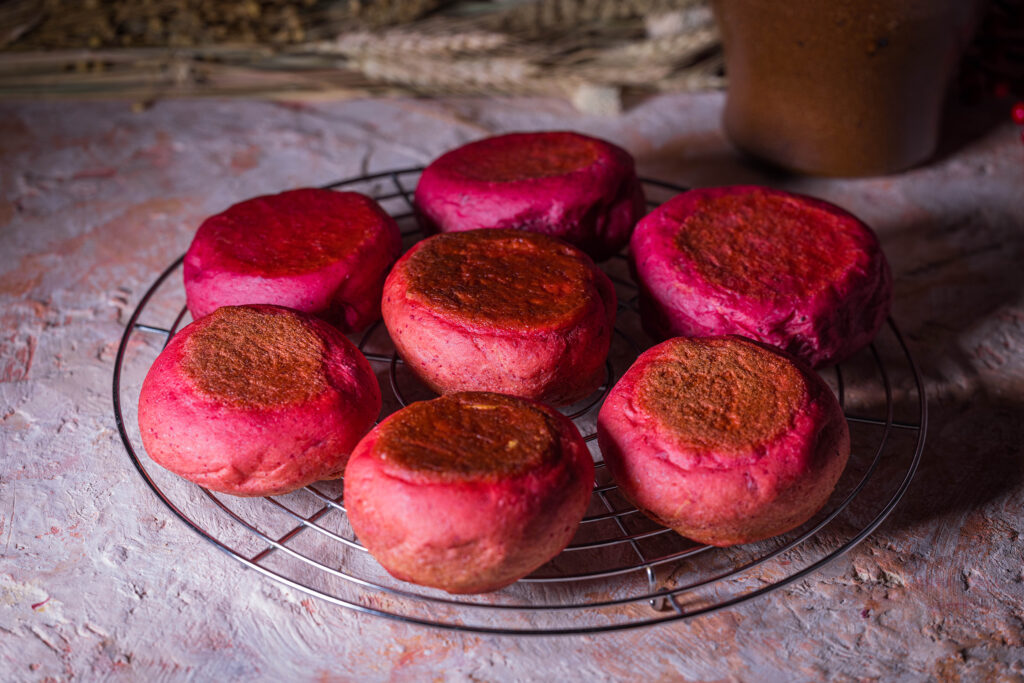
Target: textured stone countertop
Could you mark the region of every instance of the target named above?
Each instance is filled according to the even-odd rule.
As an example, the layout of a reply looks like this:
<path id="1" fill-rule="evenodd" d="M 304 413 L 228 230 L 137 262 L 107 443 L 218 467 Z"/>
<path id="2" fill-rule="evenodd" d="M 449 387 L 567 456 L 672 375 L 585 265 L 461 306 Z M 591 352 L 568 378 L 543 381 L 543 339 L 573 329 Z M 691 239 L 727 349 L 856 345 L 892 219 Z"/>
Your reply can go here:
<path id="1" fill-rule="evenodd" d="M 780 177 L 741 160 L 726 142 L 719 125 L 721 94 L 649 98 L 618 118 L 584 117 L 558 101 L 454 99 L 287 104 L 250 101 L 175 101 L 137 112 L 127 103 L 0 103 L 0 680 L 316 679 L 321 680 L 873 680 L 1024 680 L 1024 146 L 1008 117 L 959 135 L 934 163 L 905 174 L 856 181 Z M 110 390 L 115 354 L 127 319 L 156 275 L 185 250 L 200 218 L 248 196 L 391 168 L 422 165 L 446 149 L 496 131 L 571 128 L 609 138 L 633 152 L 643 174 L 690 185 L 760 182 L 820 196 L 857 213 L 878 231 L 894 269 L 896 319 L 927 381 L 931 423 L 921 468 L 905 499 L 873 536 L 825 568 L 765 596 L 713 614 L 639 630 L 579 636 L 529 638 L 460 633 L 386 620 L 308 597 L 245 568 L 200 538 L 165 508 L 130 465 L 113 419 Z"/>

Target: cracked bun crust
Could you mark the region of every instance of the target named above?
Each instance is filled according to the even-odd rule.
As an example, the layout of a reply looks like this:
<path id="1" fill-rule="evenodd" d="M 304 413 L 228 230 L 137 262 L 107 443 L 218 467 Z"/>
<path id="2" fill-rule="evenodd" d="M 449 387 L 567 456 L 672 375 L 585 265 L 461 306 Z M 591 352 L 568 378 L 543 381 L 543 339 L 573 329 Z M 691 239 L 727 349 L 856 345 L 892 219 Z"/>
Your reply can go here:
<path id="1" fill-rule="evenodd" d="M 594 478 L 594 465 L 583 440 L 570 420 L 551 408 L 529 400 L 486 392 L 463 392 L 413 404 L 389 416 L 361 441 L 351 456 L 345 476 L 344 499 L 349 520 L 360 541 L 391 575 L 402 580 L 455 593 L 477 593 L 497 590 L 534 571 L 562 551 L 570 541 L 588 505 Z"/>
<path id="2" fill-rule="evenodd" d="M 424 170 L 416 190 L 416 202 L 422 220 L 430 231 L 452 232 L 486 228 L 522 229 L 558 237 L 578 247 L 599 261 L 609 257 L 624 247 L 635 224 L 645 210 L 643 192 L 635 172 L 634 161 L 626 151 L 606 141 L 570 132 L 538 132 L 501 135 L 473 142 L 442 155 Z"/>
<path id="3" fill-rule="evenodd" d="M 366 359 L 336 328 L 314 317 L 275 305 L 225 306 L 179 331 L 157 358 L 143 382 L 139 406 L 139 424 L 145 450 L 156 463 L 208 489 L 245 497 L 282 494 L 318 480 L 340 477 L 354 444 L 372 427 L 382 405 L 378 382 Z"/>
<path id="4" fill-rule="evenodd" d="M 737 334 L 762 341 L 791 353 L 815 367 L 842 361 L 871 342 L 888 314 L 891 302 L 891 274 L 875 234 L 860 220 L 836 206 L 811 198 L 752 185 L 692 190 L 674 197 L 640 222 L 630 242 L 634 274 L 640 289 L 640 304 L 645 329 L 656 338 Z"/>
<path id="5" fill-rule="evenodd" d="M 667 340 L 642 354 L 611 391 L 598 416 L 598 438 L 604 460 L 623 494 L 649 517 L 687 537 L 710 545 L 725 546 L 755 541 L 781 534 L 804 523 L 825 505 L 848 460 L 850 445 L 848 425 L 832 390 L 815 372 L 771 347 L 738 336 Z"/>
<path id="6" fill-rule="evenodd" d="M 431 388 L 441 394 L 462 391 L 494 391 L 557 404 L 569 404 L 593 392 L 603 381 L 617 303 L 611 281 L 586 255 L 570 245 L 544 235 L 512 230 L 478 230 L 437 235 L 416 244 L 399 260 L 385 282 L 382 309 L 384 321 L 398 351 L 410 368 Z"/>
<path id="7" fill-rule="evenodd" d="M 388 269 L 401 253 L 399 226 L 373 199 L 357 193 L 317 189 L 301 189 L 249 199 L 203 221 L 183 261 L 188 308 L 196 320 L 225 305 L 274 304 L 296 309 L 324 318 L 346 332 L 361 330 L 380 317 L 380 291 Z"/>

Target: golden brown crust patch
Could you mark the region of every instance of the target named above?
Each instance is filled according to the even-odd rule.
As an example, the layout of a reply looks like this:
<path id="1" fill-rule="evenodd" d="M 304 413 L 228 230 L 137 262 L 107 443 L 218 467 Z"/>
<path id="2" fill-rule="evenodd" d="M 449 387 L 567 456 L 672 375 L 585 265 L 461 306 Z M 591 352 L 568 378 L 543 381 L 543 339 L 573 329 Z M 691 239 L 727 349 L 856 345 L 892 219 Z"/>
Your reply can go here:
<path id="1" fill-rule="evenodd" d="M 575 249 L 545 236 L 517 230 L 479 230 L 443 234 L 433 237 L 411 256 L 406 265 L 410 296 L 421 300 L 432 308 L 455 315 L 468 322 L 518 327 L 561 323 L 574 317 L 588 305 L 594 275 Z"/>
<path id="2" fill-rule="evenodd" d="M 515 137 L 514 144 L 504 137 L 473 146 L 451 160 L 450 169 L 465 178 L 483 182 L 509 182 L 562 175 L 590 166 L 598 159 L 598 152 L 594 142 L 571 135 L 524 135 Z"/>
<path id="3" fill-rule="evenodd" d="M 682 219 L 675 241 L 677 248 L 687 255 L 703 278 L 743 295 L 758 299 L 769 298 L 780 289 L 813 292 L 839 281 L 850 264 L 856 260 L 859 249 L 849 235 L 834 226 L 842 219 L 819 208 L 801 202 L 796 198 L 760 193 L 744 193 L 703 199 L 691 214 Z"/>
<path id="4" fill-rule="evenodd" d="M 324 341 L 298 316 L 288 311 L 270 313 L 243 306 L 221 307 L 202 321 L 202 326 L 187 339 L 183 352 L 183 370 L 201 391 L 223 402 L 242 407 L 273 407 L 302 403 L 322 393 L 327 387 L 323 366 L 325 351 Z"/>
<path id="5" fill-rule="evenodd" d="M 404 409 L 387 423 L 375 445 L 375 451 L 384 459 L 402 468 L 444 482 L 489 480 L 516 476 L 536 467 L 555 461 L 561 456 L 558 427 L 553 418 L 538 406 L 514 397 L 484 392 L 467 392 L 447 395 L 434 400 L 416 403 Z"/>
<path id="6" fill-rule="evenodd" d="M 788 360 L 751 343 L 731 338 L 727 339 L 679 339 L 669 347 L 669 351 L 646 367 L 638 384 L 637 400 L 641 409 L 651 414 L 678 438 L 696 448 L 731 455 L 739 455 L 759 445 L 768 444 L 783 434 L 792 424 L 795 407 L 803 404 L 807 392 L 806 381 L 800 370 Z"/>

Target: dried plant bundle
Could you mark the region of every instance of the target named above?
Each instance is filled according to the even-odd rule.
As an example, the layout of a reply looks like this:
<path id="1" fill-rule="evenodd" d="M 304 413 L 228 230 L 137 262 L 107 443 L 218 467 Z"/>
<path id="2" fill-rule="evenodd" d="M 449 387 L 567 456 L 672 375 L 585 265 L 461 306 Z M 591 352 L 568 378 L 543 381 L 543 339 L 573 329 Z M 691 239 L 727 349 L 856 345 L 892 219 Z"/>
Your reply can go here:
<path id="1" fill-rule="evenodd" d="M 338 97 L 402 93 L 422 95 L 467 94 L 542 94 L 564 96 L 586 111 L 609 114 L 620 110 L 625 91 L 698 90 L 723 86 L 718 35 L 705 0 L 493 0 L 489 2 L 453 2 L 449 0 L 147 0 L 7 0 L 0 8 L 0 95 L 64 97 L 119 96 L 145 100 L 173 96 L 261 95 L 271 97 Z"/>

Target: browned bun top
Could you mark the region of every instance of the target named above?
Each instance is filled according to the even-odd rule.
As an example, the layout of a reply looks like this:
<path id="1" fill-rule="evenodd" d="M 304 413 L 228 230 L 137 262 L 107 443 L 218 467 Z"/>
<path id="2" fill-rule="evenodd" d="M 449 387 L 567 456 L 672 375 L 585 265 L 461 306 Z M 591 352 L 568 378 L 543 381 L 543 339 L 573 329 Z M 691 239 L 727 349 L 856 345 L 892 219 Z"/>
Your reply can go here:
<path id="1" fill-rule="evenodd" d="M 852 220 L 791 194 L 758 188 L 708 196 L 698 201 L 692 212 L 682 218 L 675 242 L 677 247 L 690 258 L 694 267 L 706 281 L 720 284 L 737 293 L 759 299 L 780 290 L 814 292 L 833 285 L 859 256 L 861 249 L 845 225 Z"/>
<path id="2" fill-rule="evenodd" d="M 563 175 L 592 165 L 598 158 L 597 140 L 567 132 L 542 132 L 538 133 L 517 133 L 493 137 L 471 143 L 449 154 L 442 162 L 449 170 L 470 180 L 501 183 Z"/>
<path id="3" fill-rule="evenodd" d="M 424 241 L 407 261 L 408 293 L 433 308 L 459 317 L 467 322 L 519 327 L 546 324 L 559 324 L 574 318 L 588 305 L 595 292 L 593 266 L 582 252 L 569 245 L 544 235 L 518 230 L 483 229 L 441 234 Z"/>
<path id="4" fill-rule="evenodd" d="M 395 414 L 381 427 L 375 449 L 380 457 L 398 467 L 435 481 L 448 482 L 491 480 L 519 475 L 537 467 L 557 461 L 561 456 L 559 429 L 554 417 L 538 404 L 516 397 L 487 392 L 464 392 L 445 395 L 433 400 L 414 403 Z"/>
<path id="5" fill-rule="evenodd" d="M 653 416 L 677 438 L 695 448 L 727 455 L 740 455 L 759 445 L 771 443 L 790 428 L 795 414 L 806 403 L 807 381 L 800 369 L 789 359 L 748 340 L 737 337 L 714 338 L 676 338 L 659 346 L 660 353 L 644 370 L 637 384 L 637 399 L 639 407 Z"/>
<path id="6" fill-rule="evenodd" d="M 272 407 L 302 403 L 322 393 L 327 385 L 323 367 L 325 352 L 325 342 L 307 323 L 300 314 L 283 308 L 266 306 L 229 306 L 220 308 L 196 323 L 183 348 L 182 369 L 200 391 L 223 402 L 240 407 Z"/>

